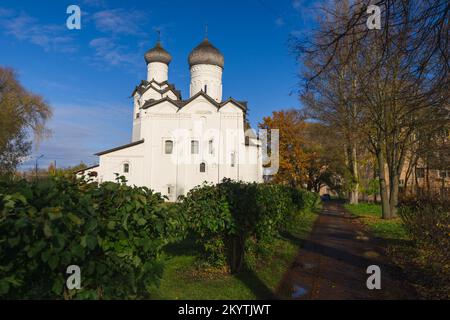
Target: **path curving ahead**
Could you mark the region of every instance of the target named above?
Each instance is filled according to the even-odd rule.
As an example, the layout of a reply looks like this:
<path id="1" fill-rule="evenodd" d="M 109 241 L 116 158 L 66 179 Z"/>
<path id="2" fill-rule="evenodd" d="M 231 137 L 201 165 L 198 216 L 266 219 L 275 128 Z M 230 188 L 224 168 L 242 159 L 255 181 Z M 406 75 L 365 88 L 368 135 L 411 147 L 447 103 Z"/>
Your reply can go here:
<path id="1" fill-rule="evenodd" d="M 330 201 L 325 203 L 322 212 L 317 219 L 311 234 L 300 250 L 294 262 L 284 276 L 276 292 L 277 298 L 286 299 L 407 299 L 412 297 L 391 274 L 393 269 L 389 266 L 379 247 L 379 243 L 368 234 L 358 220 L 350 215 L 340 203 Z M 369 290 L 366 285 L 366 280 L 370 275 L 365 272 L 369 265 L 378 265 L 381 269 L 381 290 Z"/>

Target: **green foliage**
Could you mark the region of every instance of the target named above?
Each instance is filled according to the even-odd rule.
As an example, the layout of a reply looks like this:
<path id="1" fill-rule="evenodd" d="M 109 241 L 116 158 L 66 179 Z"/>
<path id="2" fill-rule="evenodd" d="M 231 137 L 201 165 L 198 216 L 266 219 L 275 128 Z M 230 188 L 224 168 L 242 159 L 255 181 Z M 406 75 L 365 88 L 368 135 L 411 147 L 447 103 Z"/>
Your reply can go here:
<path id="1" fill-rule="evenodd" d="M 191 189 L 187 195 L 183 200 L 182 207 L 182 211 L 186 212 L 189 219 L 190 228 L 193 232 L 198 243 L 202 246 L 204 259 L 213 265 L 223 265 L 226 261 L 226 256 L 225 245 L 226 237 L 233 233 L 234 225 L 229 206 L 224 195 L 222 195 L 217 187 L 209 184 L 205 184 Z"/>
<path id="2" fill-rule="evenodd" d="M 354 204 L 346 204 L 345 207 L 354 214 L 360 216 L 372 216 L 381 218 L 382 213 L 381 212 L 381 206 L 378 204 L 373 203 L 361 202 L 362 203 Z"/>
<path id="3" fill-rule="evenodd" d="M 63 175 L 57 175 L 31 182 L 9 178 L 0 179 L 0 267 L 0 298 L 79 299 L 122 299 L 147 298 L 151 288 L 157 287 L 163 270 L 161 251 L 166 244 L 184 239 L 190 231 L 202 249 L 203 260 L 212 266 L 229 266 L 234 273 L 256 265 L 258 256 L 266 254 L 293 213 L 316 204 L 318 197 L 307 192 L 277 185 L 235 182 L 226 180 L 216 186 L 206 184 L 193 189 L 178 203 L 165 203 L 161 196 L 147 188 L 126 186 L 124 177 L 118 177 L 116 183 L 106 182 L 99 185 Z M 65 284 L 67 277 L 66 270 L 69 265 L 78 265 L 81 269 L 81 290 L 68 290 Z"/>
<path id="4" fill-rule="evenodd" d="M 203 250 L 203 255 L 211 265 L 223 265 L 227 262 L 232 272 L 239 272 L 251 265 L 252 255 L 259 252 L 264 252 L 265 248 L 278 236 L 279 231 L 284 225 L 289 214 L 317 204 L 318 196 L 312 195 L 308 191 L 292 189 L 282 185 L 248 183 L 238 182 L 224 179 L 222 183 L 215 185 L 205 184 L 191 190 L 183 201 L 183 209 L 190 218 L 190 227 L 196 236 L 197 241 Z M 245 255 L 250 255 L 248 259 L 244 259 Z"/>
<path id="5" fill-rule="evenodd" d="M 358 204 L 346 204 L 345 207 L 348 210 L 353 214 L 362 218 L 364 222 L 368 225 L 371 231 L 375 236 L 386 239 L 405 240 L 409 239 L 409 235 L 403 223 L 399 218 L 393 219 L 382 219 L 381 206 L 377 204 L 371 203 L 360 203 Z"/>
<path id="6" fill-rule="evenodd" d="M 165 264 L 164 273 L 159 287 L 154 289 L 151 293 L 152 298 L 163 299 L 274 299 L 274 293 L 277 289 L 286 271 L 291 267 L 302 240 L 308 238 L 317 215 L 310 211 L 301 211 L 291 217 L 283 234 L 289 237 L 281 236 L 264 249 L 264 253 L 258 252 L 253 252 L 246 246 L 245 266 L 251 267 L 251 271 L 237 274 L 229 274 L 225 268 L 209 268 L 203 264 L 200 269 L 197 252 L 198 248 L 190 238 L 166 247 L 167 260 Z M 246 245 L 256 250 L 256 246 L 246 243 Z M 253 242 L 253 238 L 248 240 Z"/>
<path id="7" fill-rule="evenodd" d="M 368 195 L 376 195 L 379 193 L 380 187 L 379 179 L 372 179 L 367 182 L 367 185 L 362 192 L 366 193 Z"/>
<path id="8" fill-rule="evenodd" d="M 58 177 L 50 177 L 34 183 L 24 181 L 0 180 L 0 232 L 2 236 L 0 243 L 0 297 L 6 298 L 97 299 L 106 299 L 146 297 L 148 286 L 157 284 L 162 272 L 160 254 L 162 247 L 172 239 L 182 236 L 184 230 L 180 229 L 177 213 L 162 204 L 163 200 L 161 196 L 144 187 L 131 187 L 121 183 L 106 182 L 100 185 L 77 180 Z M 81 267 L 81 290 L 69 290 L 65 286 L 67 267 L 73 264 Z"/>
<path id="9" fill-rule="evenodd" d="M 291 189 L 291 196 L 295 206 L 298 210 L 305 210 L 317 207 L 320 202 L 320 195 L 317 193 L 310 192 L 304 189 L 296 188 L 295 189 Z"/>

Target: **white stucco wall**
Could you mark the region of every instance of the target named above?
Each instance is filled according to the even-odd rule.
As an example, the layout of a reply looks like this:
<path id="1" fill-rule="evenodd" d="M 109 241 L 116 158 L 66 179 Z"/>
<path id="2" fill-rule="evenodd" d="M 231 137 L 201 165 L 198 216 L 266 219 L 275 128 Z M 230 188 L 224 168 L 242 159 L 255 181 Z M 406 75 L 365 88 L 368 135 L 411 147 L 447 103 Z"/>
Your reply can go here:
<path id="1" fill-rule="evenodd" d="M 145 172 L 144 160 L 146 151 L 146 145 L 144 143 L 118 150 L 100 156 L 98 175 L 98 182 L 100 183 L 106 181 L 115 181 L 116 177 L 115 173 L 125 176 L 129 185 L 144 186 L 149 186 L 148 181 L 142 173 Z M 129 163 L 129 173 L 124 172 L 124 164 Z"/>
<path id="2" fill-rule="evenodd" d="M 191 67 L 190 70 L 191 75 L 190 88 L 190 97 L 194 96 L 197 93 L 202 90 L 205 92 L 205 85 L 206 87 L 206 93 L 216 101 L 221 103 L 222 99 L 222 68 L 218 66 L 205 64 L 199 64 Z"/>
<path id="3" fill-rule="evenodd" d="M 164 63 L 160 62 L 152 62 L 147 65 L 147 81 L 155 80 L 155 81 L 159 82 L 163 82 L 168 80 L 168 65 Z"/>

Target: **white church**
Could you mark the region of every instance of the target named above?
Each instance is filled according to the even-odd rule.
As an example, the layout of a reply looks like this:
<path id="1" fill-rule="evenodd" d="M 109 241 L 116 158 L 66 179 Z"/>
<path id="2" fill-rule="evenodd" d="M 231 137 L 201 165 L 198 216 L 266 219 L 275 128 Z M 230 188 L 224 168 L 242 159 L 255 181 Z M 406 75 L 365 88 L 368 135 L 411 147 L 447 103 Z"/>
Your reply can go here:
<path id="1" fill-rule="evenodd" d="M 224 56 L 206 38 L 189 53 L 188 61 L 190 70 L 190 97 L 183 100 L 179 91 L 168 81 L 169 65 L 172 59 L 171 55 L 157 42 L 156 46 L 145 53 L 145 59 L 147 66 L 147 80 L 142 80 L 132 93 L 134 101 L 132 139 L 131 143 L 96 153 L 99 158 L 99 164 L 77 172 L 77 175 L 89 176 L 101 183 L 105 181 L 115 181 L 117 174 L 126 177 L 128 184 L 148 187 L 168 197 L 169 201 L 175 201 L 178 196 L 186 194 L 190 189 L 205 182 L 217 183 L 226 178 L 250 182 L 263 182 L 263 172 L 260 140 L 247 124 L 247 103 L 230 98 L 222 100 L 222 75 L 224 67 Z"/>

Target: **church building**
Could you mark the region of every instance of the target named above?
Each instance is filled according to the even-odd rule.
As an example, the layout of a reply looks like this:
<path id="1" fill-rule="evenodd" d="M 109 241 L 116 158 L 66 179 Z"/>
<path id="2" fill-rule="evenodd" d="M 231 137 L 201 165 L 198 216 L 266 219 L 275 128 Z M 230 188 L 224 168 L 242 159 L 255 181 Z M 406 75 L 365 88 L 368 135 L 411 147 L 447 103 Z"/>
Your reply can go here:
<path id="1" fill-rule="evenodd" d="M 236 100 L 232 98 L 222 99 L 222 74 L 224 70 L 224 55 L 205 38 L 188 56 L 190 75 L 189 99 L 182 99 L 180 91 L 168 80 L 169 68 L 172 57 L 159 42 L 144 54 L 147 67 L 147 80 L 142 80 L 131 94 L 134 102 L 133 113 L 132 139 L 131 143 L 96 153 L 99 158 L 99 164 L 78 172 L 78 175 L 91 176 L 99 182 L 115 181 L 116 174 L 125 176 L 128 184 L 148 187 L 168 197 L 173 202 L 181 195 L 185 195 L 190 189 L 205 182 L 217 183 L 226 178 L 250 182 L 262 182 L 263 173 L 260 141 L 256 135 L 249 127 L 247 120 L 247 102 Z"/>

